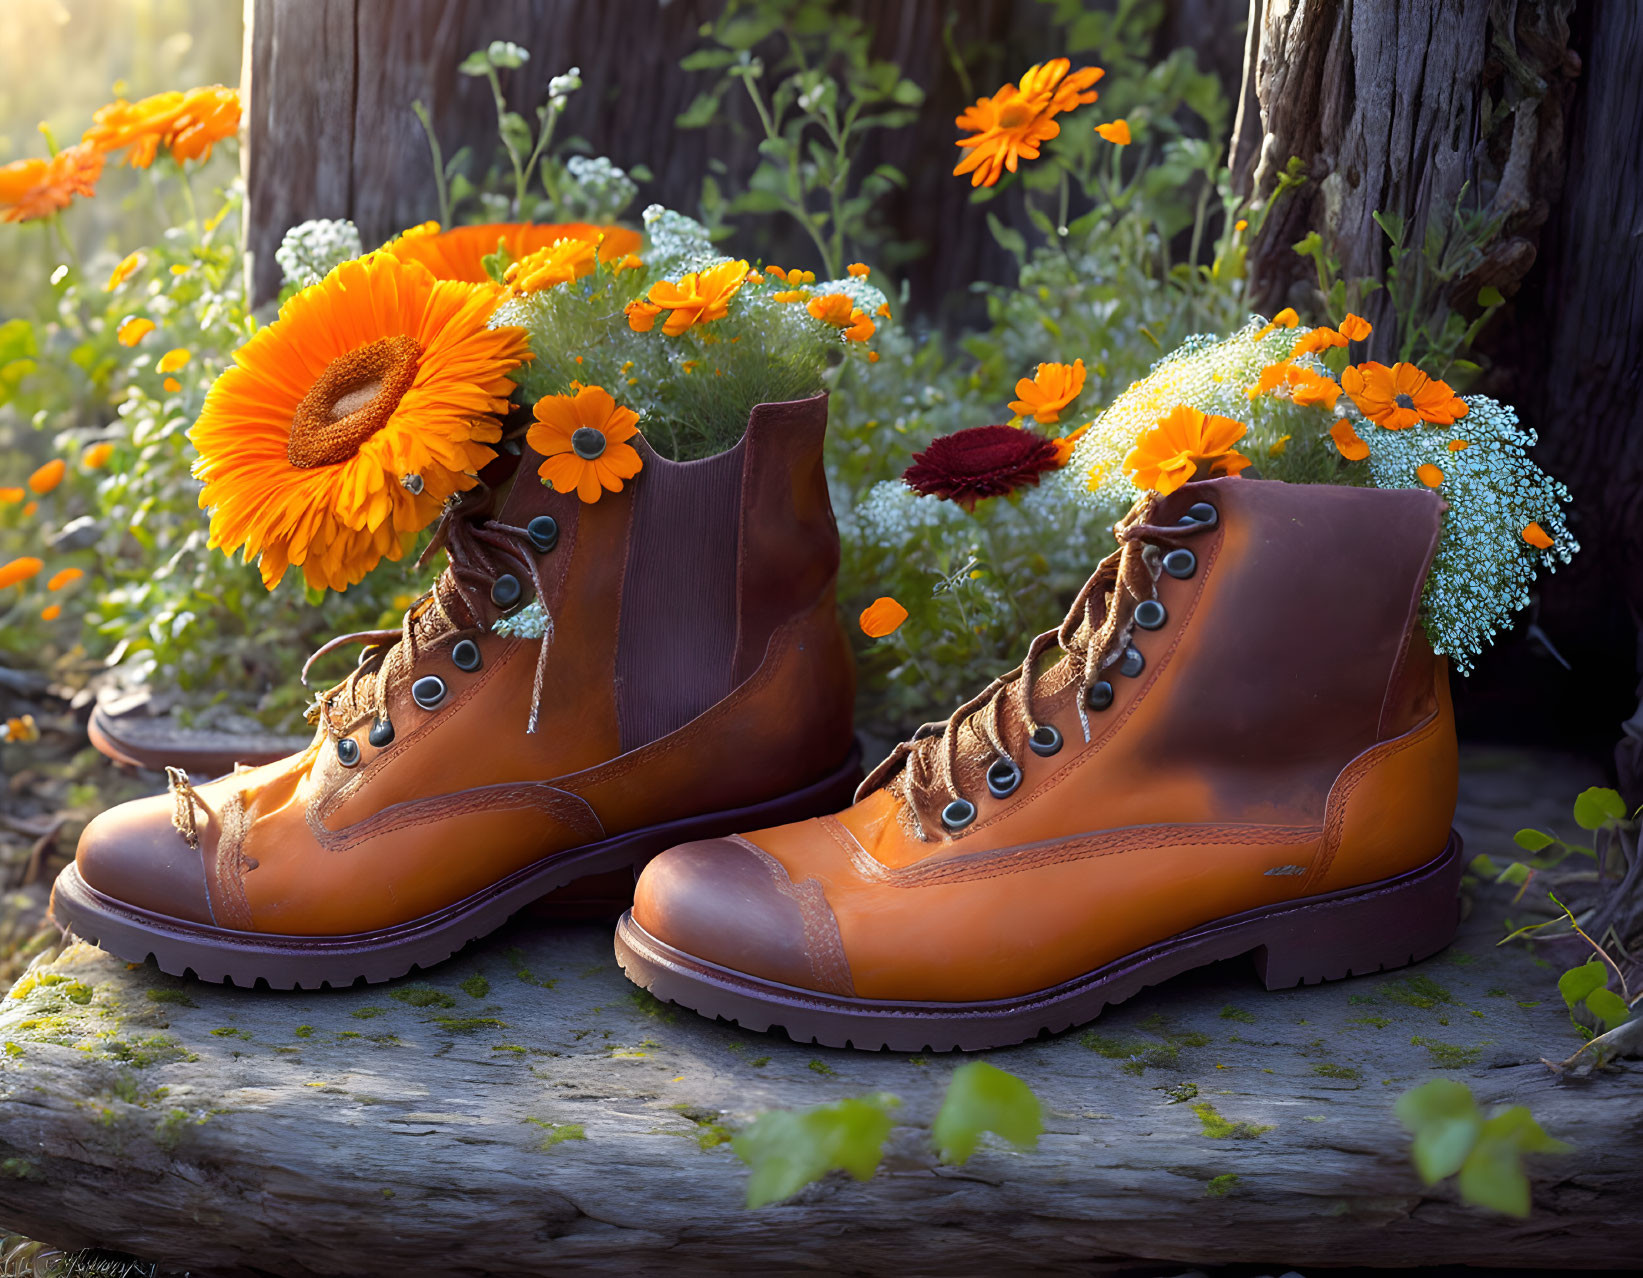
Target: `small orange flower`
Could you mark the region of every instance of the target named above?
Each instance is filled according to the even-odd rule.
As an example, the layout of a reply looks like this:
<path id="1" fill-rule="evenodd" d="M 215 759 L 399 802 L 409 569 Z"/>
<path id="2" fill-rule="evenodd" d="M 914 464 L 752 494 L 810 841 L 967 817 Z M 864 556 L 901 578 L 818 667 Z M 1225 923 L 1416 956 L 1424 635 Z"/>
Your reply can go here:
<path id="1" fill-rule="evenodd" d="M 112 442 L 102 441 L 89 446 L 82 455 L 81 463 L 84 468 L 91 470 L 98 470 L 103 468 L 107 465 L 115 450 L 115 446 Z"/>
<path id="2" fill-rule="evenodd" d="M 1245 219 L 1238 219 L 1234 225 L 1234 231 L 1240 233 L 1247 229 L 1249 222 Z"/>
<path id="3" fill-rule="evenodd" d="M 578 238 L 563 238 L 510 264 L 504 274 L 504 281 L 516 296 L 568 283 L 593 273 L 598 263 L 598 245 L 596 241 Z"/>
<path id="4" fill-rule="evenodd" d="M 1366 459 L 1370 452 L 1368 444 L 1359 437 L 1350 421 L 1344 418 L 1336 421 L 1331 428 L 1330 435 L 1341 455 L 1349 461 L 1358 461 Z"/>
<path id="5" fill-rule="evenodd" d="M 43 496 L 48 494 L 60 484 L 66 472 L 66 463 L 60 458 L 55 458 L 38 467 L 27 480 L 27 485 L 36 495 Z"/>
<path id="6" fill-rule="evenodd" d="M 1450 452 L 1455 453 L 1462 451 L 1470 446 L 1470 441 L 1462 440 L 1452 440 L 1448 442 L 1447 447 Z"/>
<path id="7" fill-rule="evenodd" d="M 1086 379 L 1085 369 L 1081 358 L 1071 365 L 1048 362 L 1039 364 L 1032 379 L 1019 379 L 1015 388 L 1018 399 L 1010 402 L 1009 409 L 1019 416 L 1031 416 L 1040 423 L 1047 424 L 1059 421 L 1060 412 L 1080 393 Z"/>
<path id="8" fill-rule="evenodd" d="M 1299 338 L 1291 353 L 1291 358 L 1307 354 L 1318 353 L 1330 348 L 1347 346 L 1347 339 L 1335 329 L 1321 326 L 1312 329 Z"/>
<path id="9" fill-rule="evenodd" d="M 163 374 L 171 374 L 185 367 L 191 360 L 191 352 L 185 348 L 174 348 L 161 356 L 156 365 L 156 370 Z"/>
<path id="10" fill-rule="evenodd" d="M 1299 406 L 1324 406 L 1332 410 L 1341 393 L 1341 387 L 1331 379 L 1285 361 L 1267 366 L 1254 386 L 1247 392 L 1251 400 L 1285 385 L 1291 388 L 1291 399 Z"/>
<path id="11" fill-rule="evenodd" d="M 526 433 L 529 446 L 545 457 L 537 473 L 559 493 L 576 492 L 582 503 L 596 503 L 606 491 L 621 492 L 624 481 L 640 473 L 644 461 L 628 440 L 637 434 L 637 412 L 617 404 L 611 395 L 599 386 L 583 386 L 573 395 L 550 395 L 539 399 L 532 410 L 536 420 Z"/>
<path id="12" fill-rule="evenodd" d="M 1180 405 L 1142 436 L 1123 461 L 1124 470 L 1130 474 L 1137 487 L 1167 495 L 1191 480 L 1219 475 L 1236 475 L 1252 463 L 1232 446 L 1248 431 L 1246 424 L 1206 413 L 1186 405 Z"/>
<path id="13" fill-rule="evenodd" d="M 140 252 L 134 251 L 126 256 L 113 270 L 105 286 L 105 291 L 112 291 L 125 282 L 141 265 L 142 257 Z"/>
<path id="14" fill-rule="evenodd" d="M 126 151 L 126 164 L 144 169 L 151 165 L 162 147 L 168 149 L 177 162 L 208 159 L 214 144 L 234 135 L 240 126 L 241 108 L 238 91 L 218 85 L 154 94 L 135 103 L 120 99 L 99 109 L 81 141 L 103 152 Z"/>
<path id="15" fill-rule="evenodd" d="M 631 329 L 636 332 L 647 333 L 653 329 L 656 318 L 661 312 L 662 308 L 637 298 L 625 306 L 624 311 Z"/>
<path id="16" fill-rule="evenodd" d="M 32 715 L 13 716 L 0 722 L 0 741 L 10 741 L 14 743 L 31 743 L 40 739 L 40 731 Z"/>
<path id="17" fill-rule="evenodd" d="M 1070 59 L 1058 58 L 1030 68 L 1021 78 L 1020 87 L 1007 83 L 993 96 L 980 98 L 956 118 L 957 127 L 973 135 L 959 140 L 957 145 L 969 150 L 952 172 L 958 176 L 971 173 L 972 187 L 995 185 L 1004 171 L 1016 172 L 1021 158 L 1038 159 L 1042 143 L 1059 135 L 1060 128 L 1053 116 L 1096 100 L 1098 94 L 1092 87 L 1104 72 L 1092 66 L 1070 73 Z"/>
<path id="18" fill-rule="evenodd" d="M 871 270 L 866 264 L 859 262 L 848 264 L 847 271 L 850 276 L 858 278 L 863 278 L 868 276 Z"/>
<path id="19" fill-rule="evenodd" d="M 810 296 L 808 290 L 802 289 L 795 289 L 778 292 L 772 295 L 773 300 L 779 303 L 793 303 L 807 300 Z"/>
<path id="20" fill-rule="evenodd" d="M 166 377 L 162 383 L 162 388 L 168 393 L 174 394 L 182 390 L 182 385 L 176 378 Z"/>
<path id="21" fill-rule="evenodd" d="M 1400 362 L 1389 368 L 1376 362 L 1368 362 L 1343 370 L 1341 384 L 1361 411 L 1383 428 L 1394 430 L 1404 429 L 1424 422 L 1448 426 L 1467 414 L 1468 407 L 1444 381 L 1431 378 L 1413 364 Z"/>
<path id="22" fill-rule="evenodd" d="M 42 560 L 36 557 L 26 556 L 14 559 L 0 567 L 0 589 L 4 589 L 28 580 L 38 574 L 44 566 Z"/>
<path id="23" fill-rule="evenodd" d="M 25 494 L 25 489 L 21 487 L 9 486 L 0 488 L 0 504 L 15 504 L 23 501 Z"/>
<path id="24" fill-rule="evenodd" d="M 93 195 L 104 164 L 102 152 L 84 145 L 74 145 L 63 149 L 50 159 L 30 158 L 0 166 L 0 222 L 17 223 L 47 218 L 70 204 L 76 195 L 87 198 Z"/>
<path id="25" fill-rule="evenodd" d="M 57 603 L 52 603 L 43 608 L 41 614 L 41 619 L 47 622 L 52 622 L 58 619 L 62 613 L 62 606 Z"/>
<path id="26" fill-rule="evenodd" d="M 120 344 L 127 347 L 134 347 L 156 328 L 155 322 L 144 317 L 133 316 L 125 319 L 120 325 L 117 331 L 117 338 Z"/>
<path id="27" fill-rule="evenodd" d="M 1339 328 L 1339 333 L 1349 341 L 1357 341 L 1366 339 L 1372 333 L 1372 325 L 1366 320 L 1355 314 L 1349 313 L 1345 318 Z"/>
<path id="28" fill-rule="evenodd" d="M 1055 451 L 1055 459 L 1057 467 L 1064 467 L 1070 459 L 1077 444 L 1094 423 L 1089 422 L 1064 436 L 1050 441 Z"/>
<path id="29" fill-rule="evenodd" d="M 1095 130 L 1103 139 L 1117 146 L 1126 146 L 1132 143 L 1131 131 L 1126 119 L 1120 118 L 1113 121 L 1096 125 Z"/>
<path id="30" fill-rule="evenodd" d="M 849 340 L 863 342 L 869 339 L 876 330 L 875 322 L 862 311 L 854 306 L 852 299 L 843 293 L 830 293 L 815 298 L 808 303 L 807 310 L 815 318 L 842 330 L 843 336 Z"/>
<path id="31" fill-rule="evenodd" d="M 881 303 L 875 312 L 876 316 L 887 320 L 892 318 L 891 310 L 887 301 Z"/>
<path id="32" fill-rule="evenodd" d="M 1552 548 L 1555 543 L 1538 522 L 1530 522 L 1521 532 L 1522 539 L 1535 548 L 1544 550 Z"/>
<path id="33" fill-rule="evenodd" d="M 77 567 L 68 567 L 58 571 L 47 581 L 47 590 L 54 593 L 63 589 L 84 577 L 84 570 Z"/>
<path id="34" fill-rule="evenodd" d="M 1297 312 L 1292 308 L 1286 307 L 1281 310 L 1273 317 L 1271 321 L 1253 335 L 1252 341 L 1260 341 L 1280 327 L 1287 328 L 1293 328 L 1297 326 L 1299 321 Z"/>
<path id="35" fill-rule="evenodd" d="M 765 268 L 766 273 L 774 277 L 781 282 L 793 285 L 801 285 L 815 282 L 815 273 L 798 268 L 786 270 L 776 265 L 770 265 Z"/>
<path id="36" fill-rule="evenodd" d="M 1444 481 L 1444 473 L 1435 465 L 1427 463 L 1418 467 L 1416 473 L 1419 480 L 1426 486 L 1432 488 L 1438 488 Z"/>
<path id="37" fill-rule="evenodd" d="M 880 362 L 880 353 L 877 351 L 869 351 L 867 354 L 867 359 L 869 363 L 876 363 Z"/>
<path id="38" fill-rule="evenodd" d="M 39 506 L 38 501 L 30 500 L 22 507 L 22 513 L 25 518 L 31 518 L 37 513 Z"/>
<path id="39" fill-rule="evenodd" d="M 678 336 L 696 325 L 722 319 L 728 312 L 729 302 L 744 284 L 750 266 L 746 259 L 724 263 L 704 271 L 690 273 L 677 282 L 662 281 L 652 286 L 647 298 L 651 304 L 671 312 L 662 328 L 667 336 Z"/>
<path id="40" fill-rule="evenodd" d="M 863 632 L 870 637 L 876 639 L 885 637 L 895 632 L 907 620 L 908 612 L 895 598 L 885 596 L 877 599 L 861 613 L 859 623 Z"/>

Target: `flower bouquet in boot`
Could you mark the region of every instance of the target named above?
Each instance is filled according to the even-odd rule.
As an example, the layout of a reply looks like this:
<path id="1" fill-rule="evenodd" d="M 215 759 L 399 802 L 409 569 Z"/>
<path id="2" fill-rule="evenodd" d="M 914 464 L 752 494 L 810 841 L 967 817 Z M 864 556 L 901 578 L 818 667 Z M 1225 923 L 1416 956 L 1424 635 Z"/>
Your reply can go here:
<path id="1" fill-rule="evenodd" d="M 782 1027 L 799 1041 L 901 1050 L 985 1049 L 1064 1029 L 1191 967 L 1248 955 L 1270 989 L 1394 968 L 1442 950 L 1457 928 L 1461 843 L 1451 829 L 1458 779 L 1449 679 L 1526 600 L 1529 581 L 1576 550 L 1562 519 L 1567 493 L 1531 463 L 1513 413 L 1483 396 L 1464 398 L 1411 365 L 1327 364 L 1317 356 L 1369 335 L 1363 322 L 1296 335 L 1280 319 L 1221 340 L 1193 340 L 1062 444 L 1062 456 L 988 437 L 937 441 L 908 473 L 908 485 L 971 504 L 1041 480 L 1057 499 L 1108 512 L 1117 548 L 1097 565 L 1059 626 L 1033 639 L 1021 664 L 894 749 L 838 814 L 673 848 L 648 865 L 616 941 L 627 974 L 660 997 L 755 1028 Z"/>
<path id="2" fill-rule="evenodd" d="M 313 740 L 297 755 L 198 784 L 173 767 L 168 793 L 117 807 L 93 820 L 53 892 L 57 921 L 129 960 L 153 955 L 164 970 L 283 988 L 387 979 L 440 960 L 550 890 L 588 876 L 630 872 L 668 844 L 832 809 L 860 777 L 852 733 L 853 668 L 834 602 L 839 544 L 821 465 L 828 367 L 864 353 L 882 297 L 858 274 L 829 286 L 714 254 L 702 227 L 654 209 L 641 232 L 591 226 L 418 228 L 374 252 L 333 265 L 242 347 L 191 430 L 214 546 L 255 561 L 269 590 L 299 572 L 312 597 L 346 589 L 435 526 L 424 555 L 445 565 L 395 627 L 337 637 L 308 660 L 305 682 L 346 648 L 358 662 L 313 697 Z"/>

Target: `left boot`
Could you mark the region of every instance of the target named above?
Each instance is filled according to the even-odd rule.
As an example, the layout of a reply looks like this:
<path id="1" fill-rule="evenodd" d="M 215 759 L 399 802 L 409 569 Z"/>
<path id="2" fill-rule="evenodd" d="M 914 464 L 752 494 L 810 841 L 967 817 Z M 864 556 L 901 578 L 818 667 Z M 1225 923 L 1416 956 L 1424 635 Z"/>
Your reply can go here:
<path id="1" fill-rule="evenodd" d="M 902 1050 L 994 1048 L 1092 1019 L 1106 1006 L 1195 966 L 1250 954 L 1269 989 L 1376 971 L 1430 955 L 1450 942 L 1458 921 L 1459 840 L 1450 831 L 1457 789 L 1456 743 L 1444 662 L 1430 651 L 1418 612 L 1444 509 L 1436 494 L 1218 478 L 1145 500 L 1117 528 L 1120 546 L 1087 583 L 1061 628 L 1035 639 L 1022 666 L 904 744 L 864 782 L 853 806 L 836 815 L 670 849 L 648 865 L 615 940 L 629 977 L 660 997 L 758 1029 L 779 1026 L 800 1042 Z"/>

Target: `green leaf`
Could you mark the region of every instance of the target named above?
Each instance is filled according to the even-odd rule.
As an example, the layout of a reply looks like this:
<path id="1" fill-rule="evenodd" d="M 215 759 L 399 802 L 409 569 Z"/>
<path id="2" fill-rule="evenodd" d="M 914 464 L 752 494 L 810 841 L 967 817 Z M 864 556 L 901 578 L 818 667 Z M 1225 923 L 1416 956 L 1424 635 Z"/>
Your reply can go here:
<path id="1" fill-rule="evenodd" d="M 1591 1013 L 1603 1022 L 1605 1031 L 1614 1029 L 1630 1020 L 1630 1010 L 1622 997 L 1605 986 L 1591 992 L 1585 999 L 1585 1005 Z"/>
<path id="2" fill-rule="evenodd" d="M 1519 1217 L 1527 1217 L 1530 1209 L 1530 1191 L 1528 1179 L 1522 1168 L 1522 1155 L 1526 1153 L 1565 1153 L 1573 1147 L 1548 1135 L 1533 1118 L 1525 1106 L 1514 1106 L 1496 1115 L 1482 1125 L 1476 1145 L 1460 1170 L 1456 1185 L 1463 1199 L 1473 1205 Z"/>
<path id="3" fill-rule="evenodd" d="M 1531 853 L 1539 851 L 1558 842 L 1556 838 L 1541 831 L 1530 828 L 1526 828 L 1518 831 L 1514 836 L 1514 842 L 1521 848 Z"/>
<path id="4" fill-rule="evenodd" d="M 989 211 L 987 215 L 987 223 L 996 241 L 1021 262 L 1025 262 L 1027 254 L 1027 244 L 1024 236 L 1018 231 L 1004 225 L 996 215 Z"/>
<path id="5" fill-rule="evenodd" d="M 716 93 L 706 92 L 698 94 L 686 109 L 675 118 L 675 126 L 682 129 L 699 128 L 704 127 L 711 123 L 717 114 L 719 103 L 719 97 Z"/>
<path id="6" fill-rule="evenodd" d="M 1526 882 L 1532 872 L 1531 867 L 1521 862 L 1511 862 L 1499 875 L 1497 882 L 1519 886 Z"/>
<path id="7" fill-rule="evenodd" d="M 751 1168 L 747 1192 L 747 1207 L 754 1208 L 789 1198 L 805 1185 L 817 1181 L 830 1170 L 842 1169 L 858 1180 L 869 1180 L 881 1159 L 883 1144 L 891 1128 L 889 1110 L 900 1104 L 898 1098 L 880 1093 L 869 1097 L 848 1098 L 802 1111 L 772 1111 L 762 1114 L 731 1141 L 736 1155 Z"/>
<path id="8" fill-rule="evenodd" d="M 1480 853 L 1471 860 L 1468 867 L 1481 878 L 1494 879 L 1501 873 L 1501 868 L 1489 855 Z"/>
<path id="9" fill-rule="evenodd" d="M 1613 788 L 1591 787 L 1581 793 L 1575 801 L 1573 812 L 1575 820 L 1582 829 L 1595 830 L 1602 828 L 1611 820 L 1624 821 L 1628 812 L 1621 797 Z"/>
<path id="10" fill-rule="evenodd" d="M 1477 296 L 1477 302 L 1480 307 L 1490 308 L 1502 305 L 1505 299 L 1499 289 L 1491 285 L 1481 288 Z"/>
<path id="11" fill-rule="evenodd" d="M 726 49 L 704 49 L 687 55 L 680 63 L 680 68 L 685 71 L 698 71 L 718 69 L 733 64 L 737 59 L 737 55 L 734 51 Z"/>
<path id="12" fill-rule="evenodd" d="M 490 61 L 485 50 L 476 50 L 465 58 L 458 66 L 458 70 L 461 74 L 469 76 L 481 76 L 486 74 L 490 67 Z"/>
<path id="13" fill-rule="evenodd" d="M 955 1070 L 931 1132 L 944 1162 L 962 1164 L 972 1155 L 982 1132 L 991 1131 L 1020 1148 L 1033 1148 L 1043 1130 L 1041 1106 L 1032 1090 L 1017 1077 L 984 1062 L 970 1062 Z"/>
<path id="14" fill-rule="evenodd" d="M 1483 1123 L 1469 1087 L 1459 1081 L 1439 1079 L 1403 1093 L 1395 1104 L 1395 1114 L 1414 1137 L 1411 1152 L 1414 1163 L 1424 1182 L 1430 1185 L 1458 1172 L 1476 1145 Z"/>
<path id="15" fill-rule="evenodd" d="M 1584 964 L 1566 971 L 1558 980 L 1558 989 L 1568 1007 L 1573 1008 L 1578 1004 L 1583 1003 L 1592 992 L 1607 985 L 1608 969 L 1601 960 L 1594 959 Z"/>

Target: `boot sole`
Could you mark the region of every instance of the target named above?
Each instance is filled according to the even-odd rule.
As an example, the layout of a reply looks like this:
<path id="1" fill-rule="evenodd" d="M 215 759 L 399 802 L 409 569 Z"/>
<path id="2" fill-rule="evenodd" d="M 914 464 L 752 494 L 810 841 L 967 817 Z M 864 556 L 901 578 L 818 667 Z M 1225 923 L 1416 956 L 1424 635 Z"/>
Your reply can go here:
<path id="1" fill-rule="evenodd" d="M 760 979 L 697 959 L 649 935 L 627 911 L 617 925 L 615 956 L 629 978 L 658 997 L 753 1030 L 781 1029 L 796 1042 L 834 1047 L 912 1052 L 991 1049 L 1015 1044 L 1092 1021 L 1106 1008 L 1191 969 L 1248 954 L 1268 989 L 1283 989 L 1396 968 L 1429 957 L 1451 944 L 1459 923 L 1458 889 L 1463 867 L 1460 835 L 1452 831 L 1442 854 L 1420 868 L 1386 880 L 1229 916 L 1157 943 L 1062 984 L 1019 997 L 970 1003 L 882 1001 L 829 995 Z"/>
<path id="2" fill-rule="evenodd" d="M 805 819 L 847 807 L 861 774 L 858 745 L 839 768 L 807 787 L 759 804 L 655 825 L 546 857 L 439 912 L 389 928 L 353 934 L 324 936 L 275 935 L 218 928 L 156 914 L 106 896 L 86 883 L 72 863 L 59 874 L 53 889 L 50 912 L 60 928 L 129 962 L 153 960 L 164 973 L 247 987 L 262 983 L 273 989 L 312 989 L 387 981 L 436 964 L 501 926 L 516 912 L 558 888 L 588 876 L 639 869 L 655 855 L 676 844 Z"/>

